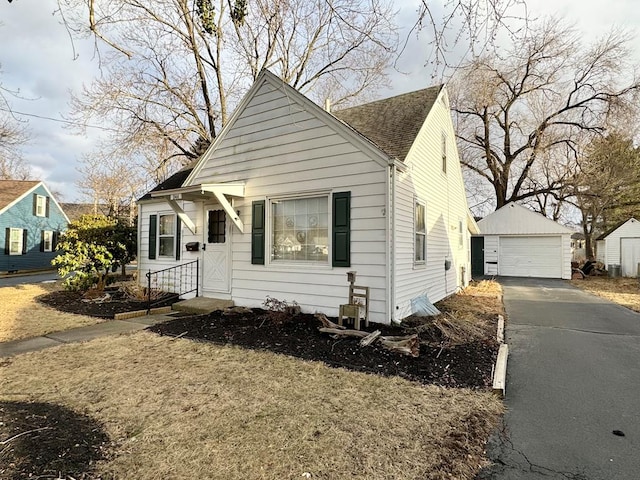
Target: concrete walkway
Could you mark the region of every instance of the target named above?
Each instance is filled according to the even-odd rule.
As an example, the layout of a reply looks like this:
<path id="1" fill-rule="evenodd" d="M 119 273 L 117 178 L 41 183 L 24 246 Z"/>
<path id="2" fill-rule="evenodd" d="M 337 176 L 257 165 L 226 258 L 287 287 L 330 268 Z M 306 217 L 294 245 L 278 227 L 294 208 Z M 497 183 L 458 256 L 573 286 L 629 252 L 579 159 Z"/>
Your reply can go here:
<path id="1" fill-rule="evenodd" d="M 640 478 L 640 315 L 575 288 L 562 280 L 504 278 L 499 280 L 503 287 L 507 318 L 507 340 L 510 345 L 505 403 L 507 408 L 501 435 L 494 436 L 488 447 L 488 453 L 495 466 L 479 475 L 481 479 L 509 479 L 635 480 Z"/>
<path id="2" fill-rule="evenodd" d="M 160 314 L 138 317 L 126 320 L 108 320 L 97 324 L 61 331 L 50 333 L 42 336 L 0 343 L 0 358 L 7 357 L 33 351 L 36 351 L 58 345 L 70 343 L 87 341 L 104 336 L 130 333 L 144 329 L 151 325 L 164 322 L 174 318 L 175 312 L 171 314 Z"/>

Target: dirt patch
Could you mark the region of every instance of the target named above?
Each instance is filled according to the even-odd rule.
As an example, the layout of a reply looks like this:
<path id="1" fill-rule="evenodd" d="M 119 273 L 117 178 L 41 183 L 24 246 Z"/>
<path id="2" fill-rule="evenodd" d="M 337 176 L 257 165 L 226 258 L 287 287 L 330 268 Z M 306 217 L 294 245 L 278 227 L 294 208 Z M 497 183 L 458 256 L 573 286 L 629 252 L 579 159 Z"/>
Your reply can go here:
<path id="1" fill-rule="evenodd" d="M 337 338 L 319 331 L 320 321 L 312 315 L 300 314 L 282 321 L 275 321 L 267 310 L 252 309 L 239 313 L 217 311 L 209 315 L 177 319 L 154 326 L 150 330 L 161 335 L 179 337 L 225 345 L 236 345 L 244 348 L 266 350 L 307 360 L 321 361 L 332 367 L 340 367 L 355 371 L 400 377 L 425 384 L 482 389 L 492 384 L 492 372 L 498 349 L 496 340 L 497 314 L 502 311 L 502 303 L 496 293 L 499 289 L 494 282 L 489 285 L 476 285 L 463 294 L 453 296 L 436 305 L 444 313 L 433 317 L 413 317 L 406 319 L 400 327 L 371 324 L 366 331 L 382 330 L 382 335 L 395 336 L 418 335 L 420 352 L 416 358 L 389 351 L 377 343 L 362 348 L 356 338 Z"/>
<path id="2" fill-rule="evenodd" d="M 2 311 L 0 318 L 0 341 L 3 342 L 44 335 L 48 333 L 99 323 L 100 319 L 82 315 L 71 315 L 58 309 L 49 307 L 35 300 L 42 295 L 59 296 L 59 284 L 27 284 L 18 286 L 4 287 L 0 288 L 0 304 Z"/>
<path id="3" fill-rule="evenodd" d="M 595 277 L 589 276 L 584 279 L 573 280 L 569 283 L 579 288 L 640 313 L 640 280 L 636 278 L 630 278 L 620 277 L 612 278 L 604 276 Z"/>
<path id="4" fill-rule="evenodd" d="M 62 406 L 49 403 L 0 401 L 0 472 L 0 479 L 15 480 L 31 478 L 62 478 L 86 479 L 93 478 L 91 472 L 97 460 L 104 458 L 104 451 L 108 444 L 109 440 L 101 425 L 92 419 Z"/>
<path id="5" fill-rule="evenodd" d="M 146 310 L 147 306 L 147 300 L 132 298 L 119 287 L 106 288 L 104 292 L 90 299 L 84 298 L 83 292 L 69 291 L 62 290 L 43 295 L 38 297 L 38 301 L 48 306 L 64 312 L 106 319 L 110 319 L 114 318 L 115 314 L 140 310 Z M 168 294 L 161 298 L 156 300 L 152 306 L 159 307 L 170 305 L 179 299 L 175 295 Z"/>

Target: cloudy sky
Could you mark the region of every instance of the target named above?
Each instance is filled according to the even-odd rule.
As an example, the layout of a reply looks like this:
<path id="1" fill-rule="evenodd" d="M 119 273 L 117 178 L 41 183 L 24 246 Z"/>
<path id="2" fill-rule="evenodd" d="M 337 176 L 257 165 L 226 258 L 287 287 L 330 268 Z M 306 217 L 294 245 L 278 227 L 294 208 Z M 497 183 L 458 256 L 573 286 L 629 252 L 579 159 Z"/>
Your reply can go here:
<path id="1" fill-rule="evenodd" d="M 102 131 L 98 128 L 89 128 L 86 135 L 77 135 L 62 122 L 50 119 L 61 120 L 69 114 L 69 92 L 76 92 L 99 73 L 92 42 L 71 42 L 59 16 L 52 13 L 56 10 L 56 0 L 14 0 L 11 4 L 4 0 L 0 0 L 0 81 L 5 88 L 19 91 L 20 98 L 12 98 L 11 103 L 17 117 L 28 122 L 32 138 L 25 152 L 25 159 L 32 169 L 33 177 L 42 180 L 66 202 L 82 200 L 76 184 L 80 176 L 77 170 L 77 160 L 83 153 L 87 153 Z M 604 8 L 601 0 L 527 0 L 530 11 L 534 16 L 558 14 L 575 24 L 587 39 L 594 38 L 615 25 L 634 30 L 640 26 L 640 11 L 635 0 L 608 0 Z M 380 93 L 382 97 L 423 88 L 431 82 L 431 69 L 426 65 L 428 35 L 417 38 L 411 34 L 408 46 L 398 64 L 402 73 L 392 71 L 392 88 Z M 398 22 L 405 27 L 405 36 L 413 24 L 418 0 L 402 0 L 394 2 L 399 10 Z"/>

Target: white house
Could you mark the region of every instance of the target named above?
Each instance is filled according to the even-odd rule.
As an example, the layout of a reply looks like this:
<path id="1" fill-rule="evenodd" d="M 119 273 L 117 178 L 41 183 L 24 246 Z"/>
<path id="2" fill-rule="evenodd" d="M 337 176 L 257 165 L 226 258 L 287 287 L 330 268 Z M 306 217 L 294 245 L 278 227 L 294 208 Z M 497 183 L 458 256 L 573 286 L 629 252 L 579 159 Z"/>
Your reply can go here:
<path id="1" fill-rule="evenodd" d="M 469 229 L 477 230 L 468 210 L 445 86 L 438 86 L 336 112 L 327 112 L 269 72 L 262 71 L 227 124 L 195 166 L 182 171 L 144 196 L 139 203 L 139 275 L 199 259 L 200 265 L 200 295 L 231 300 L 246 307 L 261 307 L 267 295 L 281 300 L 296 301 L 305 312 L 322 312 L 334 317 L 348 296 L 347 271 L 357 271 L 357 284 L 370 287 L 370 319 L 383 324 L 409 316 L 421 300 L 438 301 L 466 285 L 470 276 Z"/>
<path id="2" fill-rule="evenodd" d="M 477 222 L 481 233 L 472 238 L 472 253 L 473 275 L 489 275 L 555 278 L 571 279 L 571 236 L 574 231 L 520 205 L 513 203 L 509 203 Z"/>
<path id="3" fill-rule="evenodd" d="M 596 257 L 597 261 L 601 262 L 609 269 L 611 265 L 620 265 L 621 276 L 630 277 L 635 277 L 638 273 L 638 265 L 640 262 L 640 222 L 634 218 L 631 218 L 600 236 L 596 239 Z"/>

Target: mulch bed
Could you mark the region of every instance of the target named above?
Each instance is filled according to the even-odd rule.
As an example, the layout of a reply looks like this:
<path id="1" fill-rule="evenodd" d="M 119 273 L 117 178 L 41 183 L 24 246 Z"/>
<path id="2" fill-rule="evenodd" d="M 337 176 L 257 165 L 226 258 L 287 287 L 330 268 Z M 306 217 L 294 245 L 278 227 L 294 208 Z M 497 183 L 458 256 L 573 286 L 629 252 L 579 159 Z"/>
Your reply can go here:
<path id="1" fill-rule="evenodd" d="M 266 350 L 307 360 L 321 361 L 330 366 L 389 376 L 398 376 L 425 384 L 482 389 L 491 386 L 492 369 L 497 353 L 497 346 L 494 339 L 489 337 L 480 341 L 451 347 L 434 345 L 421 338 L 419 357 L 415 358 L 390 351 L 375 343 L 366 347 L 359 347 L 359 338 L 335 338 L 318 330 L 321 324 L 313 315 L 300 314 L 283 323 L 273 322 L 266 311 L 252 308 L 251 313 L 225 314 L 219 311 L 203 316 L 179 318 L 148 328 L 161 335 L 174 336 L 225 345 L 230 344 L 252 349 Z M 370 324 L 368 331 L 380 329 L 383 335 L 405 335 L 413 333 L 404 328 Z"/>
<path id="2" fill-rule="evenodd" d="M 91 418 L 56 404 L 33 402 L 16 402 L 0 401 L 0 478 L 7 480 L 18 480 L 30 478 L 67 479 L 73 478 L 77 480 L 95 478 L 92 474 L 93 466 L 96 461 L 105 457 L 105 451 L 110 445 L 108 437 L 100 424 Z"/>
<path id="3" fill-rule="evenodd" d="M 138 300 L 127 297 L 125 293 L 115 288 L 108 288 L 104 290 L 109 296 L 108 300 L 102 301 L 87 301 L 83 297 L 83 292 L 61 290 L 52 292 L 38 297 L 37 300 L 42 303 L 58 310 L 70 313 L 102 318 L 109 319 L 114 318 L 115 314 L 147 309 L 147 302 L 144 300 Z M 166 297 L 158 301 L 154 301 L 153 307 L 160 307 L 170 305 L 178 300 L 177 296 L 169 294 Z"/>

